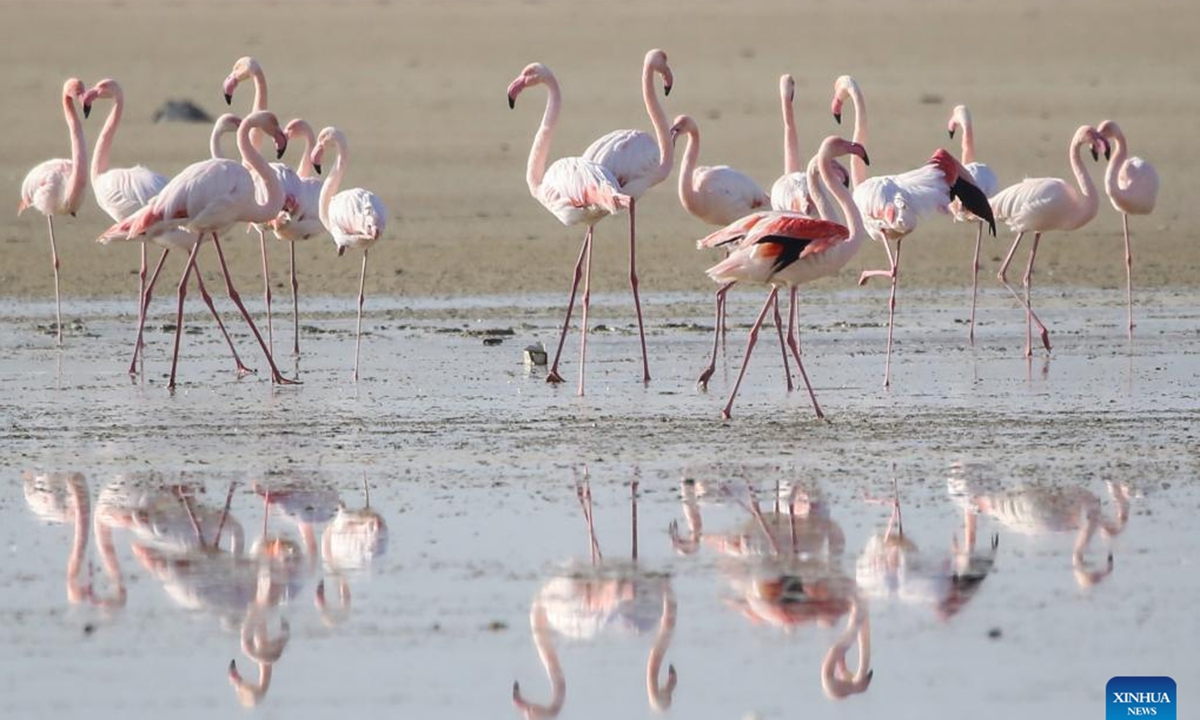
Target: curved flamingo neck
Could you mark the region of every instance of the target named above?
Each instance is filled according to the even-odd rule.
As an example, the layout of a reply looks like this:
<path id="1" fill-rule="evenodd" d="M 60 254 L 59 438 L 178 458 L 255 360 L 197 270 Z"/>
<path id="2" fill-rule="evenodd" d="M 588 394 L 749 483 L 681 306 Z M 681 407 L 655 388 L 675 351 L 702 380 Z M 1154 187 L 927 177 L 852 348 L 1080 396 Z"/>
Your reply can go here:
<path id="1" fill-rule="evenodd" d="M 544 82 L 547 89 L 547 100 L 542 120 L 534 138 L 527 164 L 527 184 L 532 195 L 538 196 L 544 178 L 549 152 L 560 114 L 562 101 L 560 87 L 555 77 L 551 75 Z"/>
<path id="2" fill-rule="evenodd" d="M 835 698 L 842 698 L 865 691 L 869 685 L 873 673 L 870 669 L 871 657 L 869 616 L 865 607 L 855 600 L 845 629 L 829 649 L 822 663 L 822 682 L 827 694 Z M 857 637 L 859 654 L 858 667 L 855 673 L 849 674 L 846 657 L 851 645 Z"/>
<path id="3" fill-rule="evenodd" d="M 72 96 L 64 95 L 63 100 L 64 115 L 70 132 L 71 140 L 71 157 L 72 165 L 67 184 L 67 193 L 64 199 L 64 205 L 66 212 L 73 214 L 77 211 L 82 201 L 88 178 L 86 167 L 88 161 L 87 154 L 86 141 L 81 121 Z"/>
<path id="4" fill-rule="evenodd" d="M 660 182 L 668 176 L 673 166 L 674 158 L 674 147 L 670 137 L 670 124 L 662 105 L 656 89 L 654 78 L 655 72 L 650 62 L 646 62 L 643 67 L 642 86 L 643 98 L 654 132 L 659 151 L 659 162 L 657 170 L 655 183 Z"/>
<path id="5" fill-rule="evenodd" d="M 784 174 L 788 175 L 801 171 L 801 165 L 797 126 L 796 128 L 794 106 L 792 100 L 788 97 L 788 93 L 784 90 L 781 94 L 782 111 L 784 130 Z"/>
<path id="6" fill-rule="evenodd" d="M 257 175 L 266 191 L 266 196 L 262 204 L 255 198 L 247 217 L 237 218 L 241 221 L 251 223 L 262 223 L 273 219 L 282 207 L 285 198 L 283 189 L 277 175 L 271 170 L 267 161 L 250 140 L 250 135 L 253 130 L 261 130 L 262 120 L 246 120 L 237 132 L 237 144 L 244 163 Z M 339 153 L 339 163 L 342 158 Z"/>
<path id="7" fill-rule="evenodd" d="M 252 106 L 252 112 L 260 112 L 268 109 L 268 91 L 264 72 L 261 67 L 255 64 L 251 71 L 251 75 L 254 86 L 254 98 Z M 254 129 L 250 136 L 255 148 L 262 148 L 265 135 L 260 129 Z"/>
<path id="8" fill-rule="evenodd" d="M 820 156 L 820 167 L 821 177 L 825 186 L 831 193 L 841 208 L 847 226 L 850 231 L 850 237 L 844 242 L 859 244 L 866 235 L 866 229 L 860 212 L 853 200 L 849 190 L 836 181 L 834 174 L 833 160 L 832 155 L 823 147 Z"/>
<path id="9" fill-rule="evenodd" d="M 566 685 L 560 662 L 553 644 L 545 609 L 539 600 L 531 609 L 530 618 L 535 646 L 552 688 L 551 700 L 547 705 L 541 705 L 529 702 L 520 693 L 519 686 L 514 683 L 513 694 L 514 703 L 528 719 L 554 718 L 560 713 L 565 702 Z"/>
<path id="10" fill-rule="evenodd" d="M 960 118 L 959 125 L 962 131 L 961 147 L 962 163 L 965 164 L 975 162 L 975 142 L 973 128 L 973 122 L 968 110 L 964 110 Z"/>
<path id="11" fill-rule="evenodd" d="M 339 131 L 332 134 L 337 150 L 337 157 L 329 174 L 322 185 L 319 201 L 319 217 L 323 225 L 330 227 L 329 212 L 329 207 L 332 199 L 338 191 L 345 172 L 345 166 L 348 161 L 348 147 L 344 135 Z"/>
<path id="12" fill-rule="evenodd" d="M 867 141 L 867 111 L 864 97 L 861 90 L 856 81 L 851 80 L 847 86 L 847 91 L 853 105 L 855 114 L 854 128 L 852 140 L 861 145 L 865 145 Z M 850 161 L 850 170 L 852 186 L 856 187 L 867 179 L 867 167 L 864 161 L 859 156 L 851 156 Z"/>
<path id="13" fill-rule="evenodd" d="M 1090 220 L 1098 212 L 1099 202 L 1095 186 L 1091 177 L 1084 166 L 1081 156 L 1081 148 L 1089 142 L 1087 135 L 1079 132 L 1073 140 L 1070 150 L 1069 157 L 1071 167 L 1077 181 L 1082 202 L 1080 204 L 1078 209 L 1079 213 L 1078 221 L 1080 225 Z"/>
<path id="14" fill-rule="evenodd" d="M 314 148 L 316 137 L 313 129 L 311 125 L 305 121 L 301 121 L 296 125 L 304 144 L 304 153 L 297 167 L 297 175 L 302 179 L 306 179 L 318 176 L 311 160 L 311 153 Z"/>
<path id="15" fill-rule="evenodd" d="M 1128 156 L 1128 148 L 1126 140 L 1123 134 L 1119 129 L 1115 129 L 1106 139 L 1114 146 L 1105 170 L 1105 187 L 1107 194 L 1111 197 L 1118 196 L 1121 191 L 1118 180 L 1119 172 L 1127 160 Z"/>
<path id="16" fill-rule="evenodd" d="M 693 177 L 700 149 L 700 142 L 698 130 L 690 128 L 687 132 L 686 148 L 680 166 L 678 191 L 681 203 L 686 210 L 694 215 L 699 214 L 701 202 L 696 193 Z"/>
<path id="17" fill-rule="evenodd" d="M 658 630 L 647 660 L 645 680 L 648 700 L 654 710 L 661 712 L 670 708 L 677 679 L 676 673 L 673 666 L 669 666 L 667 683 L 663 686 L 659 687 L 658 678 L 664 657 L 672 639 L 676 623 L 677 603 L 673 590 L 669 585 L 665 585 L 663 592 L 663 607 Z"/>
<path id="18" fill-rule="evenodd" d="M 226 127 L 219 125 L 215 125 L 210 136 L 210 155 L 212 159 L 225 159 L 226 156 L 221 145 L 221 137 L 229 131 Z"/>
<path id="19" fill-rule="evenodd" d="M 101 175 L 109 170 L 109 156 L 112 143 L 115 137 L 116 131 L 123 115 L 124 103 L 123 90 L 118 86 L 114 85 L 112 97 L 113 105 L 99 134 L 92 159 L 90 176 L 93 183 Z"/>
<path id="20" fill-rule="evenodd" d="M 806 181 L 809 195 L 816 207 L 819 217 L 824 220 L 836 222 L 835 212 L 830 198 L 821 179 L 820 174 L 819 156 L 814 156 L 810 161 L 806 169 Z"/>

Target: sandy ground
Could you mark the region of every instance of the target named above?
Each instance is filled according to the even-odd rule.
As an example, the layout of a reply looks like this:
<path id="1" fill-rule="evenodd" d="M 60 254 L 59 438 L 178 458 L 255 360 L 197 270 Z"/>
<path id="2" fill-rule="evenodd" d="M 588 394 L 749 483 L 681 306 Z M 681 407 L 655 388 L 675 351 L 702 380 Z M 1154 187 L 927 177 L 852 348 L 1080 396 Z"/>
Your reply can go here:
<path id="1" fill-rule="evenodd" d="M 380 293 L 443 296 L 564 290 L 580 232 L 564 229 L 528 195 L 523 179 L 525 157 L 544 99 L 533 92 L 511 112 L 502 100 L 505 86 L 528 61 L 540 60 L 554 68 L 564 88 L 565 108 L 552 156 L 578 154 L 595 136 L 620 127 L 649 128 L 638 87 L 641 58 L 650 47 L 666 48 L 677 79 L 666 112 L 695 114 L 702 128 L 701 163 L 732 163 L 768 186 L 782 170 L 777 78 L 784 71 L 797 75 L 800 136 L 807 153 L 837 128 L 828 113 L 832 81 L 843 72 L 858 77 L 872 116 L 869 145 L 875 174 L 910 169 L 947 142 L 944 125 L 953 104 L 967 102 L 976 118 L 979 152 L 1006 184 L 1024 176 L 1068 176 L 1066 145 L 1075 127 L 1110 117 L 1120 120 L 1136 152 L 1155 161 L 1164 182 L 1155 215 L 1133 220 L 1139 285 L 1190 285 L 1200 268 L 1195 209 L 1184 195 L 1197 181 L 1197 155 L 1174 121 L 1198 113 L 1200 70 L 1190 59 L 1200 8 L 1193 2 L 883 2 L 714 2 L 662 3 L 496 2 L 224 3 L 181 0 L 176 2 L 4 3 L 6 40 L 2 47 L 5 141 L 0 160 L 0 194 L 15 206 L 20 180 L 37 161 L 69 152 L 57 96 L 64 77 L 77 74 L 90 84 L 108 75 L 123 82 L 129 108 L 113 154 L 116 163 L 141 162 L 168 175 L 202 156 L 208 127 L 150 123 L 151 112 L 167 98 L 191 98 L 215 115 L 223 110 L 219 86 L 236 57 L 253 53 L 267 70 L 272 106 L 284 118 L 301 115 L 319 126 L 336 123 L 347 132 L 353 155 L 348 182 L 376 190 L 393 216 L 384 245 L 372 256 L 371 287 Z M 713 259 L 694 251 L 692 241 L 709 229 L 683 211 L 675 196 L 675 174 L 641 203 L 641 273 L 648 291 L 697 290 L 710 286 L 702 271 Z M 126 295 L 134 284 L 135 250 L 90 243 L 108 220 L 89 197 L 78 217 L 59 222 L 65 293 L 70 296 Z M 1105 201 L 1096 220 L 1079 233 L 1048 238 L 1038 256 L 1043 282 L 1116 289 L 1123 282 L 1119 217 Z M 34 213 L 0 218 L 0 294 L 44 299 L 52 291 L 45 223 Z M 971 230 L 940 221 L 927 226 L 905 254 L 905 284 L 952 287 L 966 282 Z M 336 258 L 325 240 L 301 249 L 302 286 L 326 294 L 350 294 L 357 278 L 357 261 Z M 624 219 L 603 222 L 593 275 L 599 292 L 625 285 Z M 228 243 L 244 294 L 252 294 L 257 279 L 256 243 L 236 231 Z M 880 248 L 868 246 L 842 277 L 823 287 L 849 287 L 858 270 L 885 262 Z M 990 270 L 1008 247 L 1004 233 L 987 246 Z M 272 281 L 281 286 L 286 254 L 275 246 Z M 104 107 L 85 126 L 93 140 L 103 120 Z M 246 111 L 252 95 L 247 87 L 235 99 L 235 110 Z"/>

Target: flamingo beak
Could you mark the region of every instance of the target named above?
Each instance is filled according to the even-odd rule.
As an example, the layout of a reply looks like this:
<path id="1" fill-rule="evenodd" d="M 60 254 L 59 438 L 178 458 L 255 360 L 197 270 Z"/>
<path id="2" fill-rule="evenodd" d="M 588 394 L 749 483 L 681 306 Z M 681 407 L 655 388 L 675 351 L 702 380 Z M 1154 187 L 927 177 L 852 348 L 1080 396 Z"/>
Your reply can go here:
<path id="1" fill-rule="evenodd" d="M 508 86 L 507 93 L 508 102 L 510 109 L 514 109 L 517 97 L 524 88 L 525 86 L 525 81 L 523 77 L 518 77 Z"/>
<path id="2" fill-rule="evenodd" d="M 91 110 L 91 103 L 85 101 L 83 105 L 83 114 L 85 119 L 89 118 Z"/>
<path id="3" fill-rule="evenodd" d="M 318 175 L 322 174 L 321 166 L 320 163 L 313 163 L 313 166 L 314 170 Z"/>
<path id="4" fill-rule="evenodd" d="M 952 125 L 952 127 L 948 128 L 948 135 L 950 139 L 953 139 L 955 134 L 955 129 Z"/>
<path id="5" fill-rule="evenodd" d="M 664 96 L 669 96 L 672 88 L 672 84 L 668 82 L 664 84 Z"/>
<path id="6" fill-rule="evenodd" d="M 1090 149 L 1094 162 L 1099 160 L 1099 154 L 1094 145 Z"/>
<path id="7" fill-rule="evenodd" d="M 233 93 L 237 86 L 238 80 L 232 75 L 226 78 L 223 85 L 224 98 L 228 106 L 232 104 Z"/>
<path id="8" fill-rule="evenodd" d="M 835 118 L 836 123 L 840 125 L 842 116 L 840 111 L 835 111 L 833 114 L 834 120 Z"/>
<path id="9" fill-rule="evenodd" d="M 511 93 L 507 96 L 509 108 L 514 110 L 515 106 L 516 98 Z"/>
<path id="10" fill-rule="evenodd" d="M 339 246 L 338 249 L 338 256 L 341 257 L 344 255 L 345 251 L 345 247 L 343 246 Z"/>
<path id="11" fill-rule="evenodd" d="M 1104 152 L 1104 156 L 1106 161 L 1111 159 L 1111 145 L 1105 137 L 1104 142 L 1105 149 Z"/>

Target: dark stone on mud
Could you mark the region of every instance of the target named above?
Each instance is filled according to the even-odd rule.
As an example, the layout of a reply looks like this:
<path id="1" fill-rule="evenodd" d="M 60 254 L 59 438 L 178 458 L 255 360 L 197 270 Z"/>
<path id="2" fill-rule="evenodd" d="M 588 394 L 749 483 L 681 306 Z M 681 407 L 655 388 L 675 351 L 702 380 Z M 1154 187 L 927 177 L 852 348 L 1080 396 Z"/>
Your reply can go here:
<path id="1" fill-rule="evenodd" d="M 196 104 L 189 100 L 180 100 L 172 99 L 167 101 L 154 112 L 152 119 L 155 123 L 166 121 L 202 123 L 212 123 L 213 119 L 209 114 Z"/>
<path id="2" fill-rule="evenodd" d="M 988 632 L 988 638 L 993 640 L 1001 638 L 1002 634 L 1001 628 L 996 627 L 992 627 Z"/>

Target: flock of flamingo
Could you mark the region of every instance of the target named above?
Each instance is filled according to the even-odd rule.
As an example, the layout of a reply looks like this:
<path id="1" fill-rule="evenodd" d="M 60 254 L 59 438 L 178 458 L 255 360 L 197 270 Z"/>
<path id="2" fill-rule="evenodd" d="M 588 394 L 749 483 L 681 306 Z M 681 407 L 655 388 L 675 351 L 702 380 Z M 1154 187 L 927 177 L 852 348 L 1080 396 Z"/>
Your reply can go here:
<path id="1" fill-rule="evenodd" d="M 750 330 L 741 369 L 722 414 L 729 418 L 762 324 L 773 309 L 789 391 L 793 389 L 788 353 L 794 360 L 818 418 L 824 416 L 803 365 L 796 319 L 798 286 L 840 272 L 868 236 L 884 244 L 890 267 L 862 272 L 858 282 L 887 277 L 891 285 L 884 385 L 889 384 L 901 244 L 924 220 L 941 213 L 976 226 L 969 341 L 973 343 L 980 247 L 985 223 L 994 236 L 998 219 L 1017 234 L 997 276 L 1026 312 L 1026 357 L 1032 354 L 1034 324 L 1047 351 L 1051 348 L 1048 329 L 1033 311 L 1029 293 L 1035 256 L 1043 232 L 1079 230 L 1098 213 L 1099 195 L 1080 157 L 1083 148 L 1106 158 L 1105 191 L 1122 216 L 1127 277 L 1128 332 L 1132 338 L 1132 265 L 1127 216 L 1152 212 L 1160 183 L 1152 164 L 1130 155 L 1124 134 L 1113 120 L 1078 127 L 1067 146 L 1076 185 L 1058 178 L 1028 178 L 1002 189 L 990 167 L 976 160 L 973 118 L 965 105 L 954 107 L 947 126 L 951 138 L 961 129 L 961 160 L 938 148 L 924 165 L 900 174 L 867 177 L 867 115 L 863 91 L 850 75 L 835 80 L 831 111 L 839 124 L 847 100 L 855 112 L 852 140 L 829 135 L 803 170 L 794 116 L 795 81 L 784 74 L 779 83 L 784 129 L 784 173 L 767 193 L 751 177 L 728 166 L 698 166 L 700 132 L 694 117 L 681 114 L 670 123 L 660 101 L 656 76 L 668 96 L 675 81 L 665 52 L 657 48 L 645 54 L 640 85 L 653 131 L 617 130 L 598 138 L 580 155 L 547 162 L 562 106 L 561 86 L 549 68 L 538 62 L 526 66 L 507 88 L 510 109 L 524 90 L 541 85 L 548 91 L 545 109 L 528 157 L 526 179 L 530 193 L 566 226 L 586 225 L 559 340 L 546 381 L 561 384 L 560 360 L 582 281 L 578 394 L 584 393 L 593 230 L 603 217 L 629 211 L 629 277 L 638 322 L 644 383 L 651 380 L 636 268 L 636 207 L 641 195 L 671 175 L 678 137 L 686 136 L 677 190 L 683 209 L 719 229 L 696 243 L 699 248 L 723 248 L 727 256 L 706 272 L 718 286 L 713 356 L 697 382 L 704 389 L 715 368 L 717 350 L 725 325 L 725 295 L 736 282 L 768 285 L 770 291 Z M 387 213 L 377 195 L 359 188 L 338 192 L 348 161 L 345 135 L 329 126 L 318 135 L 301 119 L 282 127 L 267 107 L 267 85 L 261 65 L 251 56 L 238 59 L 223 86 L 228 103 L 240 81 L 255 82 L 254 111 L 243 119 L 225 114 L 214 125 L 209 159 L 191 165 L 170 181 L 144 167 L 108 168 L 108 156 L 124 105 L 120 86 L 110 78 L 87 90 L 79 79 L 69 79 L 63 89 L 63 109 L 71 132 L 72 157 L 40 163 L 24 180 L 19 211 L 32 206 L 48 218 L 58 304 L 58 262 L 52 217 L 79 210 L 88 181 L 86 143 L 75 103 L 81 101 L 86 118 L 96 98 L 111 99 L 114 104 L 98 140 L 89 175 L 97 201 L 114 222 L 97 240 L 142 242 L 139 326 L 130 373 L 137 373 L 143 326 L 154 283 L 171 248 L 190 253 L 179 287 L 175 342 L 169 386 L 174 389 L 186 289 L 202 240 L 211 236 L 230 296 L 261 345 L 275 383 L 292 383 L 275 365 L 265 229 L 290 244 L 295 352 L 300 353 L 294 243 L 329 232 L 339 250 L 362 249 L 354 372 L 357 381 L 367 253 L 384 231 Z M 264 341 L 232 284 L 218 236 L 243 221 L 256 228 L 261 240 L 268 339 Z M 306 149 L 296 169 L 267 161 L 258 149 L 269 135 L 281 159 L 289 139 L 301 138 Z M 1026 233 L 1034 233 L 1021 296 L 1008 282 L 1007 270 Z M 235 132 L 241 162 L 223 158 L 219 137 Z M 162 245 L 164 252 L 147 283 L 145 243 Z M 332 146 L 338 156 L 325 181 L 317 179 L 323 154 Z M 779 291 L 791 294 L 786 338 L 779 307 Z M 217 317 L 240 374 L 248 373 Z M 211 299 L 197 271 L 197 287 L 216 318 Z M 849 156 L 849 171 L 836 158 Z"/>

